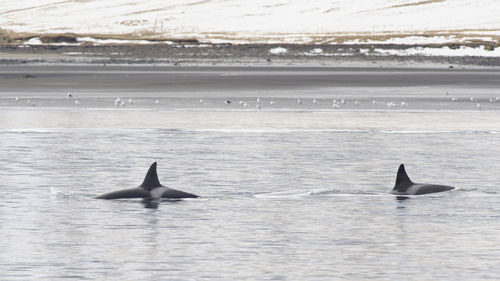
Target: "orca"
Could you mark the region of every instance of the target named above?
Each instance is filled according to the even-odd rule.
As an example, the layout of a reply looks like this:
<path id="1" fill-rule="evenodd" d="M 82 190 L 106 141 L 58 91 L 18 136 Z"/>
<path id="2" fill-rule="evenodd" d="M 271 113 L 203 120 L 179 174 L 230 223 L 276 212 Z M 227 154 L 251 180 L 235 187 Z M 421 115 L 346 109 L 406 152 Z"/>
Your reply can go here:
<path id="1" fill-rule="evenodd" d="M 97 196 L 94 198 L 99 199 L 117 199 L 136 198 L 151 199 L 170 198 L 174 199 L 189 198 L 196 198 L 200 196 L 178 190 L 161 185 L 158 179 L 157 170 L 157 162 L 154 162 L 150 167 L 142 183 L 139 187 L 115 191 Z"/>
<path id="2" fill-rule="evenodd" d="M 454 189 L 454 187 L 445 185 L 427 184 L 413 183 L 408 176 L 405 170 L 404 164 L 401 164 L 398 170 L 395 185 L 391 193 L 397 195 L 419 195 L 423 194 L 440 192 Z"/>

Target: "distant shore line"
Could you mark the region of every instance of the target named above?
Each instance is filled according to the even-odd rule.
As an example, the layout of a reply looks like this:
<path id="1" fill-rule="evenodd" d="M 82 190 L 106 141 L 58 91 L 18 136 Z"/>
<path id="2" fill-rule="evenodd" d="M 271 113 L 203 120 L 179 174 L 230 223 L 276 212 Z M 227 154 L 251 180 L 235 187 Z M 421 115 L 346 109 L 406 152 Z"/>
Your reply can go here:
<path id="1" fill-rule="evenodd" d="M 227 43 L 213 44 L 200 43 L 195 40 L 178 42 L 141 44 L 127 43 L 114 43 L 98 45 L 86 44 L 72 44 L 67 42 L 30 44 L 0 44 L 0 64 L 98 64 L 105 65 L 109 64 L 166 65 L 295 65 L 340 66 L 412 66 L 416 65 L 446 67 L 500 67 L 500 47 L 481 43 L 447 44 L 306 44 L 231 44 Z"/>

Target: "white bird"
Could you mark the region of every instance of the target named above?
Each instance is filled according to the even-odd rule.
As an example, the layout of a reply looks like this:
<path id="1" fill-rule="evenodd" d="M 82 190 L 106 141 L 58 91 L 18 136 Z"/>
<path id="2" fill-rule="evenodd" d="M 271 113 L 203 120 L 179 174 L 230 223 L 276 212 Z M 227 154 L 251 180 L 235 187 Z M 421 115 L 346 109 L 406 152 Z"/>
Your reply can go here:
<path id="1" fill-rule="evenodd" d="M 458 101 L 458 98 L 454 97 L 452 97 L 451 100 L 453 102 Z"/>
<path id="2" fill-rule="evenodd" d="M 332 103 L 332 108 L 337 109 L 341 108 L 340 107 L 340 105 L 336 103 L 334 103 L 333 105 Z"/>
<path id="3" fill-rule="evenodd" d="M 115 106 L 120 106 L 122 103 L 121 99 L 119 97 L 117 98 L 116 99 L 114 103 L 115 103 Z"/>
<path id="4" fill-rule="evenodd" d="M 80 105 L 80 102 L 78 100 L 75 100 L 75 105 L 78 105 L 76 106 Z"/>
<path id="5" fill-rule="evenodd" d="M 356 99 L 354 103 L 356 104 L 354 105 L 359 105 L 361 103 L 357 100 Z"/>
<path id="6" fill-rule="evenodd" d="M 490 103 L 492 103 L 496 101 L 492 98 L 489 99 Z"/>
<path id="7" fill-rule="evenodd" d="M 69 92 L 68 91 L 67 95 L 70 99 L 72 96 L 73 95 Z"/>
<path id="8" fill-rule="evenodd" d="M 387 107 L 390 108 L 392 108 L 396 106 L 396 105 L 393 101 L 389 101 L 391 102 L 387 103 Z"/>
<path id="9" fill-rule="evenodd" d="M 260 98 L 257 98 L 256 101 L 258 103 L 262 102 L 261 101 Z"/>
<path id="10" fill-rule="evenodd" d="M 320 103 L 319 102 L 319 101 L 315 99 L 314 98 L 312 102 L 316 104 Z"/>
<path id="11" fill-rule="evenodd" d="M 20 100 L 19 99 L 18 97 L 15 97 L 15 100 L 16 102 Z"/>
<path id="12" fill-rule="evenodd" d="M 473 102 L 476 100 L 472 97 L 470 97 L 470 101 Z"/>
<path id="13" fill-rule="evenodd" d="M 240 106 L 241 105 L 245 104 L 245 102 L 241 100 L 239 102 Z"/>
<path id="14" fill-rule="evenodd" d="M 272 101 L 272 100 L 268 103 L 271 105 L 275 104 L 275 101 Z"/>
<path id="15" fill-rule="evenodd" d="M 341 101 L 341 104 L 346 104 L 346 102 L 343 98 Z"/>
<path id="16" fill-rule="evenodd" d="M 129 104 L 131 104 L 135 102 L 132 98 L 129 98 L 128 101 Z"/>
<path id="17" fill-rule="evenodd" d="M 159 104 L 159 100 L 155 100 L 155 104 Z"/>
<path id="18" fill-rule="evenodd" d="M 407 103 L 402 101 L 400 104 L 402 105 L 400 106 L 406 107 L 409 105 Z"/>
<path id="19" fill-rule="evenodd" d="M 376 100 L 372 100 L 372 104 L 377 104 L 377 101 Z"/>
<path id="20" fill-rule="evenodd" d="M 226 104 L 230 104 L 232 102 L 229 100 L 225 100 L 224 104 L 225 103 Z"/>
<path id="21" fill-rule="evenodd" d="M 201 104 L 204 103 L 204 99 L 203 98 L 199 100 L 200 105 Z"/>
<path id="22" fill-rule="evenodd" d="M 481 109 L 481 104 L 479 103 L 477 103 L 476 106 L 478 109 Z"/>

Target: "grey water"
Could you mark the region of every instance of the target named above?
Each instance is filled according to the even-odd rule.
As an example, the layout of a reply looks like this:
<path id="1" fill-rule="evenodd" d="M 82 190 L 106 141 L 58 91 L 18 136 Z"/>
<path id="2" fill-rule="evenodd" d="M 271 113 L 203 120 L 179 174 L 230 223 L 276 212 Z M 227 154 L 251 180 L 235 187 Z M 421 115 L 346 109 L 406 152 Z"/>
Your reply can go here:
<path id="1" fill-rule="evenodd" d="M 500 160 L 500 103 L 489 103 L 484 90 L 462 89 L 458 103 L 440 92 L 439 97 L 410 95 L 408 88 L 388 97 L 376 89 L 357 95 L 345 95 L 349 102 L 336 109 L 331 108 L 332 100 L 319 95 L 316 103 L 302 92 L 261 96 L 262 109 L 256 109 L 256 93 L 247 97 L 232 93 L 200 94 L 189 97 L 159 97 L 152 93 L 128 94 L 126 106 L 114 106 L 118 90 L 101 99 L 97 93 L 78 92 L 81 105 L 77 106 L 63 93 L 13 92 L 9 88 L 0 99 L 0 280 L 389 280 L 497 280 L 500 275 Z M 198 199 L 146 201 L 137 199 L 107 201 L 94 199 L 98 194 L 139 185 L 153 161 L 158 161 L 159 180 L 164 185 L 199 195 Z M 428 195 L 403 197 L 390 195 L 399 163 L 405 163 L 410 177 L 416 182 L 455 185 L 456 190 Z M 468 100 L 471 94 L 489 107 L 477 108 L 476 103 Z M 397 108 L 385 106 L 391 99 L 398 102 Z M 251 108 L 241 106 L 239 99 L 252 104 Z M 303 98 L 303 104 L 296 103 L 297 95 Z"/>

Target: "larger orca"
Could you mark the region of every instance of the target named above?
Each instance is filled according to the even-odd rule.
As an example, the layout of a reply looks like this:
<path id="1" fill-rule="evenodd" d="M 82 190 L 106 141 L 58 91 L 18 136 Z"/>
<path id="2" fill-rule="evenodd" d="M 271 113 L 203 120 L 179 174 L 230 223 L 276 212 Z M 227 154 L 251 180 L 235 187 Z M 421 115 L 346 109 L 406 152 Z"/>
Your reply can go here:
<path id="1" fill-rule="evenodd" d="M 150 167 L 142 183 L 139 187 L 115 191 L 97 196 L 94 198 L 101 199 L 111 199 L 134 198 L 152 199 L 167 198 L 177 199 L 184 198 L 196 198 L 200 196 L 178 190 L 161 185 L 158 179 L 156 168 L 157 168 L 157 164 L 155 161 Z"/>
<path id="2" fill-rule="evenodd" d="M 391 193 L 398 195 L 418 195 L 430 193 L 440 192 L 454 189 L 454 187 L 445 185 L 427 184 L 413 183 L 408 176 L 406 172 L 403 163 L 399 167 L 398 171 L 395 185 Z"/>

